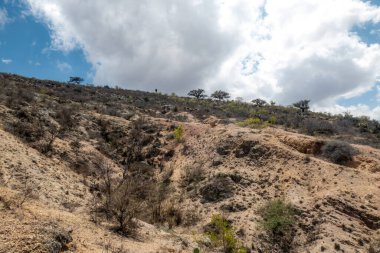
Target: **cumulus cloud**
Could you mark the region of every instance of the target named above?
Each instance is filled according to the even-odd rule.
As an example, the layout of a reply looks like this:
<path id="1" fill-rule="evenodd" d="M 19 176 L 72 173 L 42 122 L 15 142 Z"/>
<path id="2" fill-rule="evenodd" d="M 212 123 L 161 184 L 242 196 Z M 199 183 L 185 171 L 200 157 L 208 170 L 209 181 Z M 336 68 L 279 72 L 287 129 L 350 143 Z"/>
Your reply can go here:
<path id="1" fill-rule="evenodd" d="M 236 96 L 247 98 L 261 97 L 287 104 L 303 98 L 311 99 L 317 106 L 333 108 L 337 99 L 354 97 L 373 89 L 380 72 L 380 44 L 367 44 L 356 34 L 352 32 L 355 27 L 364 26 L 368 23 L 378 24 L 380 20 L 380 8 L 363 1 L 355 0 L 291 0 L 287 1 L 267 0 L 252 1 L 248 0 L 225 1 L 217 0 L 191 0 L 185 1 L 167 0 L 153 1 L 115 0 L 111 2 L 102 0 L 83 1 L 69 0 L 26 0 L 32 14 L 47 23 L 50 28 L 53 48 L 68 52 L 78 47 L 83 49 L 89 62 L 94 66 L 94 82 L 100 84 L 115 84 L 132 89 L 152 90 L 156 88 L 165 92 L 176 92 L 182 95 L 191 88 L 201 87 L 209 91 L 216 89 L 224 89 Z"/>
<path id="2" fill-rule="evenodd" d="M 6 9 L 0 9 L 0 28 L 2 28 L 5 24 L 9 22 L 9 20 L 8 15 Z"/>
<path id="3" fill-rule="evenodd" d="M 65 62 L 57 61 L 57 68 L 62 72 L 68 72 L 72 70 L 72 66 L 69 63 Z"/>
<path id="4" fill-rule="evenodd" d="M 7 65 L 11 63 L 12 63 L 12 59 L 6 59 L 2 58 L 1 61 L 2 63 Z"/>
<path id="5" fill-rule="evenodd" d="M 380 120 L 380 106 L 375 106 L 377 107 L 372 108 L 367 105 L 363 104 L 356 104 L 358 105 L 345 106 L 335 105 L 328 107 L 313 107 L 313 109 L 317 111 L 328 112 L 335 114 L 342 114 L 348 112 L 353 115 L 356 116 L 368 116 L 373 119 Z"/>

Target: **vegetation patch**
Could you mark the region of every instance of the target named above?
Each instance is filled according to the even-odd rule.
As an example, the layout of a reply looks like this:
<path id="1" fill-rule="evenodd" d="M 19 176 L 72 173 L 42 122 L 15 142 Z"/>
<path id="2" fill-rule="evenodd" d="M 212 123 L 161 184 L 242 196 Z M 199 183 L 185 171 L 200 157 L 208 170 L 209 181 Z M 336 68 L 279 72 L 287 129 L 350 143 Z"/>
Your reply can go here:
<path id="1" fill-rule="evenodd" d="M 204 202 L 217 202 L 222 200 L 233 196 L 233 183 L 229 176 L 223 174 L 219 174 L 214 178 L 207 184 L 200 189 L 200 193 L 202 196 Z"/>
<path id="2" fill-rule="evenodd" d="M 270 123 L 269 121 L 264 121 L 259 118 L 248 118 L 242 121 L 237 123 L 240 126 L 252 128 L 257 129 L 262 129 L 267 127 L 271 124 Z"/>
<path id="3" fill-rule="evenodd" d="M 175 140 L 178 142 L 181 142 L 183 140 L 184 128 L 181 124 L 180 126 L 176 127 L 173 132 Z"/>
<path id="4" fill-rule="evenodd" d="M 211 241 L 213 247 L 221 249 L 221 252 L 226 253 L 247 253 L 246 249 L 243 244 L 236 236 L 235 228 L 231 224 L 231 223 L 224 218 L 221 214 L 214 214 L 211 219 L 211 221 L 207 228 L 206 235 Z"/>
<path id="5" fill-rule="evenodd" d="M 331 161 L 331 162 L 342 165 L 347 164 L 347 163 L 352 161 L 354 156 L 358 154 L 358 150 L 354 148 L 349 144 L 345 142 L 339 141 L 330 141 L 325 144 L 322 148 L 322 155 Z"/>
<path id="6" fill-rule="evenodd" d="M 260 211 L 262 218 L 261 225 L 263 229 L 273 234 L 282 234 L 286 232 L 294 223 L 294 210 L 291 204 L 279 199 L 267 202 Z"/>
<path id="7" fill-rule="evenodd" d="M 295 211 L 294 207 L 290 204 L 281 199 L 276 199 L 268 202 L 260 209 L 260 213 L 262 217 L 260 224 L 264 231 L 269 235 L 270 243 L 274 248 L 279 248 L 283 252 L 290 252 L 291 246 L 293 239 L 293 227 L 295 223 Z"/>

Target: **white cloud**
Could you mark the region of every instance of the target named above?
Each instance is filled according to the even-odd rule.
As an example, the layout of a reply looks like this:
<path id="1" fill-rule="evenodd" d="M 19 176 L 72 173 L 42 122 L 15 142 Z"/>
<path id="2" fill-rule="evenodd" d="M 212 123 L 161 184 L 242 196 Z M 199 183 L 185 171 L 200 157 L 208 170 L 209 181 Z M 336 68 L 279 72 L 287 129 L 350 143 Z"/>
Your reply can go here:
<path id="1" fill-rule="evenodd" d="M 4 27 L 5 24 L 9 22 L 8 14 L 7 13 L 6 9 L 0 9 L 0 28 Z"/>
<path id="2" fill-rule="evenodd" d="M 380 8 L 358 0 L 290 0 L 286 1 L 270 0 L 239 0 L 233 1 L 211 0 L 189 0 L 185 1 L 167 0 L 153 1 L 115 0 L 111 2 L 103 0 L 82 1 L 70 0 L 24 0 L 28 2 L 32 13 L 46 22 L 51 30 L 52 47 L 66 52 L 78 47 L 83 49 L 89 62 L 93 65 L 95 70 L 94 81 L 100 84 L 117 84 L 128 88 L 151 90 L 157 88 L 165 92 L 174 92 L 183 94 L 191 88 L 202 87 L 209 91 L 216 89 L 225 89 L 231 92 L 233 97 L 238 96 L 248 98 L 259 97 L 276 100 L 281 103 L 289 103 L 302 98 L 309 98 L 318 106 L 331 107 L 338 98 L 347 98 L 357 96 L 373 88 L 380 72 L 380 44 L 366 44 L 350 30 L 357 26 L 365 26 L 367 22 L 380 23 Z"/>
<path id="3" fill-rule="evenodd" d="M 62 72 L 68 72 L 72 70 L 72 66 L 69 63 L 65 62 L 57 61 L 57 68 Z"/>
<path id="4" fill-rule="evenodd" d="M 3 64 L 7 64 L 7 65 L 11 63 L 12 63 L 12 59 L 6 59 L 2 58 L 1 61 Z"/>
<path id="5" fill-rule="evenodd" d="M 375 106 L 377 107 L 371 108 L 370 106 L 363 104 L 356 104 L 358 105 L 344 106 L 336 105 L 329 107 L 314 107 L 313 109 L 316 111 L 329 112 L 335 114 L 341 114 L 347 112 L 355 116 L 368 116 L 373 119 L 380 120 L 380 106 Z"/>

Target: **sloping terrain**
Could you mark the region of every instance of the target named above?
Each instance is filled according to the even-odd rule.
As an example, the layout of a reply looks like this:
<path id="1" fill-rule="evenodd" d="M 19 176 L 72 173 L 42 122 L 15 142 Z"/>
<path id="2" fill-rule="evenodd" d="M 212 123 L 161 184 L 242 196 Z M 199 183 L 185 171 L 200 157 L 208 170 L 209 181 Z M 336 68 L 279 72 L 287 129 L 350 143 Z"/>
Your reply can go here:
<path id="1" fill-rule="evenodd" d="M 380 150 L 366 145 L 352 145 L 358 152 L 351 161 L 342 165 L 333 163 L 320 153 L 322 146 L 334 137 L 328 136 L 315 137 L 287 131 L 278 126 L 255 129 L 239 126 L 231 120 L 219 120 L 215 117 L 200 118 L 188 111 L 155 112 L 136 107 L 134 103 L 121 103 L 118 113 L 110 113 L 97 101 L 73 102 L 51 95 L 48 90 L 37 94 L 34 101 L 23 98 L 16 102 L 4 102 L 0 109 L 0 252 L 192 252 L 197 247 L 203 252 L 223 252 L 212 246 L 204 234 L 213 214 L 221 212 L 236 230 L 236 235 L 250 252 L 379 252 L 380 212 Z M 117 222 L 110 213 L 104 210 L 107 203 L 107 182 L 112 183 L 114 190 L 124 183 L 121 177 L 129 178 L 139 186 L 138 198 L 142 205 L 134 215 L 137 225 L 133 235 L 116 230 Z M 262 207 L 270 200 L 281 199 L 292 204 L 295 211 L 295 217 L 284 247 L 273 239 L 260 224 Z M 183 134 L 177 138 L 175 129 L 183 125 Z M 104 166 L 111 176 L 109 181 L 104 173 Z M 72 110 L 68 117 L 62 107 Z M 36 90 L 41 89 L 36 81 Z M 118 199 L 110 198 L 116 204 Z"/>

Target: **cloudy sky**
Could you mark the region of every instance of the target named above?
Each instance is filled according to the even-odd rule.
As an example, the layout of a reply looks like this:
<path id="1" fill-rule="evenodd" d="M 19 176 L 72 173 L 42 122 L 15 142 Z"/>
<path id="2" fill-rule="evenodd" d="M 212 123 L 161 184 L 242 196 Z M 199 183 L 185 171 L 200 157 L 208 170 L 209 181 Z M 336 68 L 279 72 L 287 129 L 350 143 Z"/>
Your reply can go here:
<path id="1" fill-rule="evenodd" d="M 248 100 L 259 97 L 286 105 L 301 99 L 310 99 L 314 110 L 322 110 L 336 113 L 348 111 L 357 115 L 364 114 L 380 120 L 380 0 L 367 1 L 353 0 L 236 0 L 232 1 L 222 0 L 112 0 L 0 0 L 0 71 L 11 72 L 47 79 L 67 80 L 69 76 L 76 75 L 84 77 L 86 82 L 101 85 L 116 85 L 131 89 L 152 90 L 156 88 L 163 92 L 184 95 L 192 88 L 203 88 L 208 92 L 218 89 L 227 90 L 234 97 L 242 97 Z"/>

